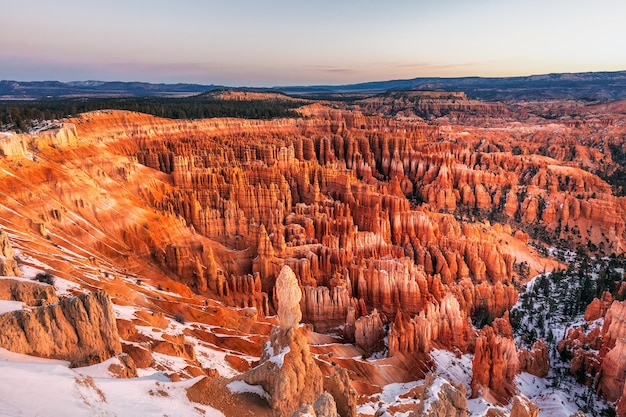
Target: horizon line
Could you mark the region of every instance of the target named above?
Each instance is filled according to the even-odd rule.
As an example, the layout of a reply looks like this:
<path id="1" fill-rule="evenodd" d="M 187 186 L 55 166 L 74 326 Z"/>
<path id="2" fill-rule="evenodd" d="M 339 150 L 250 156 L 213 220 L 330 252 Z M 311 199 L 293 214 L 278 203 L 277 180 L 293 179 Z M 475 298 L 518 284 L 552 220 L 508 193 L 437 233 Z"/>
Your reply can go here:
<path id="1" fill-rule="evenodd" d="M 423 79 L 438 79 L 445 80 L 468 79 L 482 78 L 483 79 L 504 79 L 525 78 L 560 75 L 609 74 L 626 73 L 626 69 L 621 70 L 565 72 L 555 72 L 521 75 L 497 76 L 468 75 L 451 77 L 449 76 L 421 76 L 409 78 L 402 78 L 375 80 L 345 83 L 339 84 L 302 84 L 280 85 L 254 87 L 243 85 L 230 85 L 210 83 L 192 82 L 156 82 L 133 80 L 126 81 L 120 80 L 110 80 L 94 79 L 63 81 L 56 79 L 26 80 L 1 79 L 0 82 L 33 83 L 58 82 L 63 84 L 82 83 L 96 82 L 103 83 L 135 83 L 157 85 L 183 85 L 206 86 L 261 89 L 262 88 L 271 89 L 276 88 L 311 87 L 336 87 L 390 82 L 401 81 L 407 81 Z"/>

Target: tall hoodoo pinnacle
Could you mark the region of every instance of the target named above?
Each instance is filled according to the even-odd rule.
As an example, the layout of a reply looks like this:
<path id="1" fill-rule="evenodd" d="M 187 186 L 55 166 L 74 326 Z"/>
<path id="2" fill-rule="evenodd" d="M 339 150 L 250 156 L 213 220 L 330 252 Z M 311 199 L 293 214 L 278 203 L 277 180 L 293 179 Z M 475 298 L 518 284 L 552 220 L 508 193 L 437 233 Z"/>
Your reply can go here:
<path id="1" fill-rule="evenodd" d="M 285 331 L 297 327 L 300 322 L 302 315 L 300 308 L 300 302 L 302 295 L 297 279 L 293 271 L 289 266 L 285 265 L 281 270 L 276 282 L 276 293 L 278 300 L 278 315 L 281 329 Z"/>

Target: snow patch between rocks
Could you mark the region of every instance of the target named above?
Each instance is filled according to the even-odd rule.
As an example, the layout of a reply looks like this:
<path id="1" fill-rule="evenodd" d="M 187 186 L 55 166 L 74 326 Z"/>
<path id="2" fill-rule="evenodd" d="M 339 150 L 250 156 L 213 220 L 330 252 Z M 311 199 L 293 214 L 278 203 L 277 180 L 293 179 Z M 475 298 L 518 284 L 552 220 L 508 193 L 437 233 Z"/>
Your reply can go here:
<path id="1" fill-rule="evenodd" d="M 240 380 L 236 380 L 229 383 L 226 387 L 233 393 L 252 393 L 257 395 L 263 398 L 267 401 L 270 401 L 271 398 L 269 394 L 265 391 L 261 385 L 252 385 Z"/>

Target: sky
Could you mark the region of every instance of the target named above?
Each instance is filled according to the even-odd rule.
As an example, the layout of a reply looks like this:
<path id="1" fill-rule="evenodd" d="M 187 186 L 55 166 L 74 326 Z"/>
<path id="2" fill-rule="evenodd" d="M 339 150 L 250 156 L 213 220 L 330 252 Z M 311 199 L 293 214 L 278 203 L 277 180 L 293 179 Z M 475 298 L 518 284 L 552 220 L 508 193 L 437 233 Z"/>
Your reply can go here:
<path id="1" fill-rule="evenodd" d="M 508 76 L 552 73 L 626 70 L 626 3 L 622 0 L 439 0 L 335 1 L 325 0 L 57 0 L 0 0 L 0 79 L 27 81 L 53 80 L 66 81 L 100 80 L 115 81 L 177 82 L 262 87 L 296 85 L 343 84 L 360 82 L 421 77 Z"/>

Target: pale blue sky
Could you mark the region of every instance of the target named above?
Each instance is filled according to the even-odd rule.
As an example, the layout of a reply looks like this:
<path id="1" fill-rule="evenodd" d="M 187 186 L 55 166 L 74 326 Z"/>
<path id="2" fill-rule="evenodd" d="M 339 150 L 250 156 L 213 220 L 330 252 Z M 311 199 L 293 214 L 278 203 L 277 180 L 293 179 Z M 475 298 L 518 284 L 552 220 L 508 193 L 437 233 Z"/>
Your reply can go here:
<path id="1" fill-rule="evenodd" d="M 427 76 L 501 76 L 537 74 L 555 72 L 612 71 L 626 69 L 626 3 L 622 0 L 528 0 L 524 1 L 468 0 L 309 1 L 259 0 L 0 0 L 0 79 L 29 80 L 109 80 L 163 82 L 189 82 L 255 86 L 333 84 Z"/>

